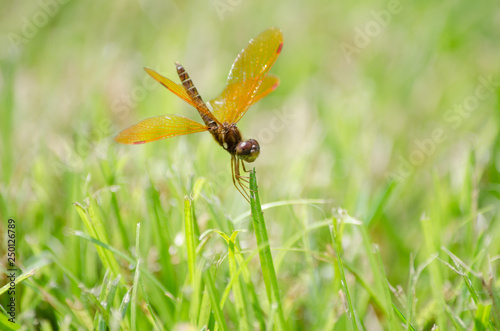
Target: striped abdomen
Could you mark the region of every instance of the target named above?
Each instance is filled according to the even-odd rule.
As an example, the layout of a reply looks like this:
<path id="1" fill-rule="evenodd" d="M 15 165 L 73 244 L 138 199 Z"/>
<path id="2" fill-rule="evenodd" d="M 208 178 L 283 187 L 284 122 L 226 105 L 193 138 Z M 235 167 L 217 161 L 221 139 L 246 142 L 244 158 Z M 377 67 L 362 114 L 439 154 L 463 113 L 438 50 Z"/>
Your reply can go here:
<path id="1" fill-rule="evenodd" d="M 205 124 L 209 127 L 213 127 L 218 125 L 206 114 L 210 114 L 210 111 L 202 99 L 197 90 L 194 84 L 186 71 L 182 65 L 176 62 L 176 67 L 178 75 L 181 81 L 183 86 L 187 92 L 190 98 L 195 104 L 197 109 Z"/>

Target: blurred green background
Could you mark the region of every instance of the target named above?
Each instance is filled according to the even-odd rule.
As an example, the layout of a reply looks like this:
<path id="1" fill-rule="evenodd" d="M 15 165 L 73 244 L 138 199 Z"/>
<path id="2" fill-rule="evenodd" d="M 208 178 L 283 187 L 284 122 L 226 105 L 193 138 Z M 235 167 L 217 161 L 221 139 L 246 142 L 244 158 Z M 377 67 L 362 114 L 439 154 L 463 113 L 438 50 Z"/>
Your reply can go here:
<path id="1" fill-rule="evenodd" d="M 250 39 L 272 25 L 281 28 L 284 36 L 284 49 L 271 71 L 282 79 L 279 88 L 251 108 L 238 125 L 244 136 L 260 141 L 261 153 L 256 165 L 262 203 L 302 199 L 325 199 L 325 203 L 274 208 L 266 212 L 272 247 L 277 248 L 304 225 L 332 218 L 332 210 L 339 208 L 366 224 L 372 242 L 378 245 L 389 283 L 407 288 L 413 256 L 419 264 L 430 256 L 423 243 L 430 238 L 434 249 L 443 246 L 485 275 L 498 276 L 498 223 L 500 179 L 499 50 L 500 8 L 495 0 L 482 1 L 479 6 L 466 1 L 253 1 L 233 0 L 152 2 L 147 0 L 94 2 L 48 0 L 23 2 L 1 1 L 0 44 L 0 156 L 1 160 L 0 209 L 2 225 L 11 217 L 17 221 L 17 252 L 22 269 L 39 268 L 30 283 L 20 291 L 19 320 L 32 321 L 62 321 L 49 296 L 60 297 L 61 302 L 75 302 L 79 289 L 68 278 L 70 273 L 88 288 L 99 286 L 105 271 L 96 260 L 94 246 L 71 233 L 85 228 L 72 203 L 95 199 L 111 245 L 128 255 L 135 239 L 135 223 L 142 222 L 143 252 L 148 268 L 163 282 L 168 282 L 157 266 L 158 251 L 182 255 L 183 245 L 175 241 L 182 229 L 183 197 L 191 193 L 195 182 L 205 177 L 202 194 L 195 202 L 195 212 L 202 231 L 213 226 L 214 212 L 231 222 L 250 209 L 231 184 L 229 155 L 204 133 L 136 146 L 118 145 L 112 139 L 119 131 L 147 117 L 175 112 L 199 121 L 197 112 L 145 74 L 142 67 L 149 67 L 177 82 L 174 61 L 183 63 L 205 101 L 220 94 L 233 60 Z M 321 303 L 335 310 L 333 321 L 344 311 L 336 291 L 321 293 L 322 284 L 335 279 L 332 265 L 304 259 L 304 253 L 290 253 L 279 277 L 283 299 L 289 303 L 290 328 L 326 328 L 329 309 L 315 307 Z M 419 329 L 433 324 L 432 275 L 422 275 L 417 312 Z M 358 233 L 346 230 L 343 241 L 346 259 L 360 270 L 367 266 Z M 310 235 L 309 249 L 330 255 L 328 228 Z M 442 264 L 444 289 L 454 293 L 463 284 L 457 274 Z M 168 330 L 177 320 L 167 313 L 173 307 L 155 306 Z M 168 231 L 166 248 L 158 248 L 162 241 L 153 241 L 156 232 Z M 427 237 L 421 219 L 429 219 L 432 229 Z M 184 269 L 179 269 L 179 284 L 168 289 L 176 294 Z M 235 228 L 248 228 L 248 222 L 236 223 Z M 240 240 L 250 240 L 252 233 L 243 233 Z M 6 236 L 4 225 L 0 234 Z"/>

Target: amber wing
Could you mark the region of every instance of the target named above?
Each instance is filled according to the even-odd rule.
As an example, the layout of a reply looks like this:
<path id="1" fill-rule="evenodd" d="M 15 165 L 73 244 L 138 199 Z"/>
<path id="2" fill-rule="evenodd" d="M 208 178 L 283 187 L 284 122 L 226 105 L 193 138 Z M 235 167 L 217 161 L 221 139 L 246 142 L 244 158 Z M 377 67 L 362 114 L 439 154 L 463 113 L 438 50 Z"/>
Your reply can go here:
<path id="1" fill-rule="evenodd" d="M 115 141 L 125 144 L 140 144 L 168 138 L 176 136 L 189 134 L 209 130 L 206 126 L 179 115 L 165 115 L 146 119 L 122 131 L 115 137 Z"/>
<path id="2" fill-rule="evenodd" d="M 243 116 L 251 105 L 275 89 L 279 83 L 279 79 L 275 76 L 267 74 L 279 55 L 281 51 L 283 43 L 283 38 L 281 30 L 273 27 L 266 30 L 254 39 L 251 40 L 246 48 L 242 50 L 235 60 L 229 73 L 225 89 L 220 96 L 210 101 L 209 103 L 213 110 L 215 116 L 222 123 L 237 123 Z"/>
<path id="3" fill-rule="evenodd" d="M 186 102 L 197 109 L 203 114 L 207 115 L 208 117 L 216 122 L 218 122 L 214 115 L 205 109 L 198 106 L 189 96 L 185 89 L 182 85 L 178 84 L 156 72 L 148 68 L 144 68 L 147 73 L 157 81 Z"/>

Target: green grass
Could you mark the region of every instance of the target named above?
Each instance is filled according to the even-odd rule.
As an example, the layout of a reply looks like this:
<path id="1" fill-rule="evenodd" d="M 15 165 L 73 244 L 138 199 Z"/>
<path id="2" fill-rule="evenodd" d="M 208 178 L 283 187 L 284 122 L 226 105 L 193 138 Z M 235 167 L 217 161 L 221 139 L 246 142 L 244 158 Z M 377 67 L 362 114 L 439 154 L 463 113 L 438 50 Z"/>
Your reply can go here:
<path id="1" fill-rule="evenodd" d="M 399 2 L 395 11 L 390 2 L 207 1 L 150 3 L 132 2 L 80 3 L 1 2 L 0 36 L 0 329 L 38 330 L 183 330 L 432 330 L 496 330 L 500 328 L 500 123 L 499 8 L 496 1 L 486 0 L 479 7 L 465 1 L 437 3 L 433 1 Z M 254 164 L 258 177 L 258 198 L 249 205 L 232 185 L 229 155 L 205 133 L 137 146 L 117 145 L 112 138 L 122 129 L 145 118 L 173 112 L 198 120 L 196 112 L 145 74 L 142 68 L 147 66 L 177 81 L 174 60 L 184 64 L 205 101 L 221 93 L 231 62 L 248 40 L 272 25 L 283 29 L 284 48 L 271 72 L 282 79 L 278 89 L 252 107 L 238 125 L 245 137 L 258 139 L 262 152 Z M 9 284 L 7 262 L 8 218 L 16 220 L 16 326 L 8 322 Z M 356 50 L 346 58 L 347 44 Z"/>

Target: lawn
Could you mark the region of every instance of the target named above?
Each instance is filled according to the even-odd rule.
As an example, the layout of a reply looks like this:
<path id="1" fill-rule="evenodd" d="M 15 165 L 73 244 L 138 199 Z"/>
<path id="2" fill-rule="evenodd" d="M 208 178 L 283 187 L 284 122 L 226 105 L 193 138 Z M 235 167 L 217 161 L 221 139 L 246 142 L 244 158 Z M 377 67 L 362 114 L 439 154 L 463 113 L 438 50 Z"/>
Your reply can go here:
<path id="1" fill-rule="evenodd" d="M 0 330 L 499 330 L 500 326 L 500 9 L 496 1 L 486 0 L 479 5 L 464 1 L 282 1 L 215 0 L 182 2 L 45 0 L 0 2 L 0 251 Z M 120 145 L 112 139 L 126 127 L 153 116 L 179 114 L 202 123 L 196 111 L 149 76 L 142 68 L 150 68 L 180 84 L 174 63 L 182 62 L 205 102 L 222 93 L 233 60 L 252 38 L 273 25 L 282 30 L 285 45 L 270 72 L 280 78 L 280 87 L 251 107 L 237 126 L 245 137 L 258 139 L 261 150 L 251 182 L 253 189 L 250 204 L 238 193 L 231 180 L 230 156 L 205 132 L 137 145 Z"/>

